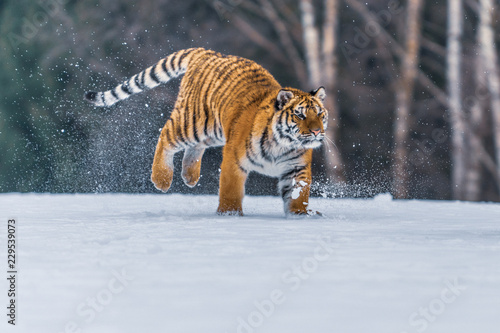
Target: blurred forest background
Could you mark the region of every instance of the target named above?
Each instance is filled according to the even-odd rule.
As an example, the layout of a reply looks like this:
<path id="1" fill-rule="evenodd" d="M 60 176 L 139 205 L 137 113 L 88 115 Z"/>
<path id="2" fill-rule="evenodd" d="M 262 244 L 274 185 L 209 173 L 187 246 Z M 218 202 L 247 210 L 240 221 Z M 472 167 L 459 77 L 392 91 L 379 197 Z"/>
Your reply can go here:
<path id="1" fill-rule="evenodd" d="M 197 0 L 104 1 L 100 0 L 0 0 L 0 192 L 156 192 L 149 179 L 154 150 L 159 132 L 172 110 L 178 88 L 178 80 L 132 98 L 109 109 L 95 109 L 83 101 L 84 91 L 108 89 L 176 50 L 199 46 L 252 59 L 268 69 L 282 85 L 309 90 L 322 85 L 326 87 L 330 121 L 329 137 L 336 143 L 315 152 L 313 194 L 325 196 L 367 196 L 389 191 L 397 198 L 414 198 L 500 201 L 500 90 L 498 55 L 500 5 L 495 0 L 458 0 L 440 1 L 406 0 Z M 200 184 L 192 190 L 184 186 L 177 171 L 171 191 L 186 193 L 217 193 L 221 150 L 213 149 L 205 153 Z M 247 194 L 275 194 L 275 182 L 254 174 L 247 183 Z"/>

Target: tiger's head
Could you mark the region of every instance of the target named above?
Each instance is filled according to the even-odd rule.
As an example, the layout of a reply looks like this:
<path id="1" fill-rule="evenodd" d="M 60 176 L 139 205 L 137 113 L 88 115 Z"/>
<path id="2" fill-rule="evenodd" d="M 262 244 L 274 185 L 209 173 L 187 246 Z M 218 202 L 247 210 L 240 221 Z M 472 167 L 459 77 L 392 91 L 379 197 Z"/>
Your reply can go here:
<path id="1" fill-rule="evenodd" d="M 325 135 L 325 131 L 327 127 L 328 113 L 323 104 L 326 95 L 324 87 L 321 87 L 309 93 L 306 93 L 296 89 L 287 88 L 280 90 L 277 96 L 275 105 L 276 113 L 276 121 L 274 125 L 274 131 L 278 140 L 293 145 L 297 145 L 304 148 L 315 148 L 320 147 Z"/>

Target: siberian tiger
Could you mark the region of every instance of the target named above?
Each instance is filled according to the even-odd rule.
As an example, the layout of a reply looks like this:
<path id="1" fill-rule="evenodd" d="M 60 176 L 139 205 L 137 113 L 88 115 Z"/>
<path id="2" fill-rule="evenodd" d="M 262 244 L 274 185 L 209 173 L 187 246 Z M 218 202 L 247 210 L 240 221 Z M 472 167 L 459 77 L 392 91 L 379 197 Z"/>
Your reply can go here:
<path id="1" fill-rule="evenodd" d="M 155 152 L 151 179 L 157 189 L 166 192 L 171 186 L 173 175 L 173 157 L 176 152 L 184 150 L 182 165 L 182 178 L 187 186 L 194 187 L 200 178 L 201 159 L 207 147 L 224 146 L 219 188 L 219 205 L 217 210 L 218 214 L 242 215 L 242 205 L 245 183 L 249 172 L 254 171 L 279 179 L 279 190 L 284 202 L 284 207 L 286 215 L 303 214 L 314 214 L 308 207 L 311 178 L 312 149 L 320 146 L 324 138 L 327 125 L 327 111 L 324 106 L 325 89 L 321 87 L 309 93 L 293 88 L 283 88 L 269 72 L 255 62 L 237 56 L 225 55 L 201 48 L 193 48 L 175 52 L 110 90 L 102 92 L 86 92 L 85 99 L 97 106 L 103 107 L 110 106 L 132 95 L 157 86 L 183 74 L 177 99 L 173 110 L 161 132 Z"/>

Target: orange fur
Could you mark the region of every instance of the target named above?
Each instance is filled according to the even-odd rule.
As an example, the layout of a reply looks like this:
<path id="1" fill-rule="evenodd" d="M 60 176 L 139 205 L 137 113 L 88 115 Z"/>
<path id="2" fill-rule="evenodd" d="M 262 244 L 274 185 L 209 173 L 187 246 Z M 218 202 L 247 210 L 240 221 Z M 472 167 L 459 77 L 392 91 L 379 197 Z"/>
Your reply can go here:
<path id="1" fill-rule="evenodd" d="M 322 87 L 310 93 L 291 88 L 282 88 L 269 72 L 254 62 L 240 57 L 224 55 L 200 48 L 176 52 L 111 90 L 98 93 L 87 93 L 86 98 L 98 106 L 108 106 L 148 88 L 153 88 L 173 77 L 183 74 L 178 97 L 173 110 L 160 135 L 155 153 L 151 178 L 158 190 L 167 191 L 172 183 L 173 171 L 173 157 L 176 152 L 185 150 L 182 166 L 182 177 L 187 186 L 194 186 L 199 181 L 202 156 L 206 148 L 214 146 L 224 146 L 220 180 L 218 214 L 242 214 L 242 202 L 247 174 L 252 171 L 279 178 L 279 185 L 286 214 L 306 214 L 310 190 L 312 149 L 320 146 L 327 123 L 327 112 L 323 105 L 325 94 Z"/>

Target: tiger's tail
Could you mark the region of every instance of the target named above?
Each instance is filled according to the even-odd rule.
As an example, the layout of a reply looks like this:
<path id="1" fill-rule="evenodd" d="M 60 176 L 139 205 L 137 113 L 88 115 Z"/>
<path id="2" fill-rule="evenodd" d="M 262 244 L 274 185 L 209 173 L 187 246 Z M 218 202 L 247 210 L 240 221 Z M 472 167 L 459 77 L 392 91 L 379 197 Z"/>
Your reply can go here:
<path id="1" fill-rule="evenodd" d="M 192 49 L 181 50 L 172 54 L 161 60 L 152 66 L 133 76 L 129 79 L 121 84 L 110 90 L 99 92 L 91 91 L 84 94 L 84 99 L 96 106 L 103 107 L 110 106 L 133 95 L 141 92 L 145 90 L 154 88 L 161 84 L 169 81 L 170 79 L 175 78 L 185 73 L 193 54 L 205 50 L 200 48 L 190 48 Z"/>

